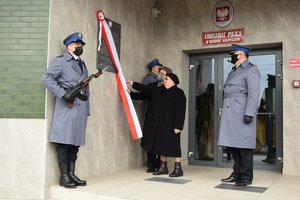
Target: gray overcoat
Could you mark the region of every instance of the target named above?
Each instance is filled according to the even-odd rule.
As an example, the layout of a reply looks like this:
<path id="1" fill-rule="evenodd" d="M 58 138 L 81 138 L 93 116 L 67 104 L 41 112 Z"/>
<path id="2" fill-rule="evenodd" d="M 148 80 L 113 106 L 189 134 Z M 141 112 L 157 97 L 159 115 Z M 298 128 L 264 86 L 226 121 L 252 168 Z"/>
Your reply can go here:
<path id="1" fill-rule="evenodd" d="M 255 149 L 256 143 L 256 117 L 258 108 L 260 93 L 260 74 L 258 68 L 247 60 L 248 61 L 243 62 L 240 67 L 235 70 L 231 71 L 228 76 L 224 86 L 224 97 L 221 120 L 218 145 L 228 147 Z M 248 124 L 244 123 L 244 115 L 253 116 L 253 121 Z"/>
<path id="2" fill-rule="evenodd" d="M 66 53 L 62 55 L 55 58 L 50 65 L 44 74 L 42 78 L 43 83 L 47 88 L 56 98 L 54 112 L 51 129 L 50 138 L 50 142 L 65 144 L 71 144 L 76 146 L 80 146 L 85 145 L 85 133 L 86 129 L 87 117 L 90 111 L 89 108 L 89 100 L 85 101 L 75 98 L 72 108 L 68 108 L 66 101 L 62 98 L 66 91 L 76 86 L 76 84 L 83 80 L 88 76 L 88 71 L 83 61 L 83 71 L 79 66 L 76 61 L 70 53 Z M 89 90 L 88 86 L 84 93 L 89 96 Z"/>

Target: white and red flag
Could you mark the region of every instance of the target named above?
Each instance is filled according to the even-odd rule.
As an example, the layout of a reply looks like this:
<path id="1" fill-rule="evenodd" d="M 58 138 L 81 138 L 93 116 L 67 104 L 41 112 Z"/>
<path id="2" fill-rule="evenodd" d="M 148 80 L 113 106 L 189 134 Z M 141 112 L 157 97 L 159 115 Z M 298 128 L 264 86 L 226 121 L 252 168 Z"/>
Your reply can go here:
<path id="1" fill-rule="evenodd" d="M 133 139 L 135 140 L 142 137 L 142 132 L 140 124 L 138 120 L 136 112 L 129 94 L 127 91 L 127 87 L 125 79 L 122 70 L 120 62 L 115 45 L 112 35 L 111 31 L 106 21 L 104 16 L 104 12 L 102 10 L 98 10 L 97 13 L 97 17 L 99 24 L 99 42 L 98 51 L 100 51 L 101 47 L 101 38 L 103 37 L 105 42 L 112 61 L 116 71 L 116 80 L 118 88 L 124 107 L 126 115 L 129 125 Z"/>

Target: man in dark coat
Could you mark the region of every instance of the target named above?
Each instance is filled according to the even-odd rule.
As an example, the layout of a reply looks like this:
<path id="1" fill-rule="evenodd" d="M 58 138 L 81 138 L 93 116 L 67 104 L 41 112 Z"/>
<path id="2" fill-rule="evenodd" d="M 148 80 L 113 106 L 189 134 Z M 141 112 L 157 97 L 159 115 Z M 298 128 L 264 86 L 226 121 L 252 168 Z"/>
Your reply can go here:
<path id="1" fill-rule="evenodd" d="M 153 59 L 147 66 L 148 70 L 149 68 L 149 73 L 145 76 L 142 82 L 143 84 L 147 85 L 155 83 L 159 82 L 158 81 L 158 76 L 160 69 L 162 66 L 158 59 Z M 147 154 L 147 167 L 148 167 L 146 171 L 147 173 L 151 173 L 157 169 L 160 161 L 158 155 L 156 155 L 150 152 L 146 152 Z M 147 116 L 147 110 L 150 109 L 148 105 L 149 105 L 149 103 L 150 99 L 145 98 L 145 96 L 141 95 L 135 95 L 133 94 L 135 93 L 131 94 L 132 99 L 137 100 L 145 100 L 145 111 Z"/>
<path id="2" fill-rule="evenodd" d="M 150 97 L 151 101 L 149 105 L 152 109 L 148 111 L 147 117 L 149 118 L 145 122 L 143 130 L 145 138 L 141 145 L 147 152 L 151 152 L 157 155 L 160 155 L 161 162 L 158 170 L 153 172 L 154 175 L 168 174 L 167 161 L 167 157 L 175 157 L 175 162 L 174 171 L 168 176 L 173 177 L 183 176 L 183 172 L 181 166 L 181 158 L 180 135 L 185 120 L 186 98 L 183 90 L 177 87 L 179 80 L 177 76 L 172 73 L 168 73 L 164 81 L 164 85 L 159 87 L 147 86 L 136 82 L 128 81 L 127 83 L 132 86 L 132 88 L 137 90 Z"/>
<path id="3" fill-rule="evenodd" d="M 81 33 L 76 32 L 68 36 L 63 42 L 67 49 L 66 53 L 55 58 L 47 69 L 42 78 L 43 83 L 52 94 L 56 97 L 55 102 L 54 114 L 52 122 L 50 137 L 50 142 L 56 144 L 56 149 L 59 167 L 61 174 L 59 184 L 67 188 L 74 188 L 77 186 L 86 186 L 86 181 L 80 179 L 74 174 L 75 168 L 75 163 L 79 149 L 79 147 L 85 145 L 85 134 L 87 121 L 87 117 L 90 111 L 88 98 L 89 94 L 89 88 L 82 90 L 78 96 L 73 99 L 70 99 L 69 91 L 88 76 L 88 70 L 84 63 L 80 58 L 81 53 L 82 55 L 84 42 L 83 42 Z M 67 107 L 67 102 L 72 102 L 72 108 Z"/>
<path id="4" fill-rule="evenodd" d="M 232 45 L 231 57 L 231 61 L 235 66 L 229 74 L 225 82 L 224 89 L 224 99 L 221 120 L 218 145 L 229 148 L 234 161 L 233 172 L 229 177 L 221 180 L 223 182 L 235 182 L 235 185 L 240 186 L 245 186 L 251 184 L 253 179 L 253 149 L 255 149 L 256 143 L 256 117 L 258 108 L 260 92 L 260 74 L 257 67 L 248 61 L 248 57 L 249 49 L 245 47 L 237 45 Z"/>

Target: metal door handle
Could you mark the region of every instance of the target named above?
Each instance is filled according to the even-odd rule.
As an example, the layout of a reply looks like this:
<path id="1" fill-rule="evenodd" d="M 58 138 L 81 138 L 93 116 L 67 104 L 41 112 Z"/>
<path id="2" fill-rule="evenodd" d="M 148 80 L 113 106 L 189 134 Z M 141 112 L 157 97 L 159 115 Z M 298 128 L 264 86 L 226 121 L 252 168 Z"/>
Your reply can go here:
<path id="1" fill-rule="evenodd" d="M 281 79 L 282 81 L 283 77 L 283 74 L 277 74 L 277 77 Z"/>
<path id="2" fill-rule="evenodd" d="M 194 65 L 190 65 L 189 68 L 190 72 L 194 67 Z"/>
<path id="3" fill-rule="evenodd" d="M 219 108 L 218 115 L 219 113 L 219 117 L 221 117 L 222 113 L 222 108 Z"/>
<path id="4" fill-rule="evenodd" d="M 261 112 L 256 113 L 259 115 L 275 115 L 275 113 L 273 112 L 263 112 L 265 113 Z"/>

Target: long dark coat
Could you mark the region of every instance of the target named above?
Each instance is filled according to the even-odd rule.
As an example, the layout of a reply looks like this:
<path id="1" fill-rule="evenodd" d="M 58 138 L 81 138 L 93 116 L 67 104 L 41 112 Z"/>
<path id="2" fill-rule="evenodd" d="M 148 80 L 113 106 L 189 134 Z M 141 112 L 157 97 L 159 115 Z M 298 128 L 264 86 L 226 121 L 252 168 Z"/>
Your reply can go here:
<path id="1" fill-rule="evenodd" d="M 181 157 L 180 136 L 181 133 L 175 134 L 174 129 L 182 130 L 184 125 L 186 105 L 186 98 L 184 93 L 182 89 L 178 88 L 176 85 L 168 89 L 166 89 L 164 85 L 159 87 L 151 85 L 145 85 L 138 83 L 134 82 L 133 88 L 140 91 L 151 98 L 148 109 L 143 129 L 143 136 L 141 144 L 142 148 L 147 152 L 149 152 L 158 155 L 170 157 Z"/>
<path id="2" fill-rule="evenodd" d="M 230 72 L 224 86 L 224 99 L 221 120 L 220 128 L 218 145 L 223 146 L 230 147 L 251 149 L 255 149 L 256 141 L 256 117 L 257 113 L 260 94 L 260 74 L 258 68 L 247 60 L 248 61 L 243 62 L 239 68 Z M 253 121 L 247 125 L 244 121 L 244 115 L 253 116 Z"/>
<path id="3" fill-rule="evenodd" d="M 89 105 L 89 101 L 82 101 L 76 97 L 73 103 L 73 107 L 71 109 L 67 107 L 66 101 L 62 98 L 66 91 L 74 87 L 88 76 L 88 70 L 83 62 L 83 72 L 73 57 L 68 52 L 62 55 L 55 58 L 52 62 L 49 67 L 44 74 L 42 78 L 43 83 L 47 88 L 56 98 L 54 112 L 51 129 L 50 138 L 50 142 L 66 144 L 71 144 L 77 146 L 81 146 L 85 145 L 85 134 L 87 121 L 87 117 L 90 112 Z M 85 89 L 85 94 L 89 96 L 89 88 Z"/>

